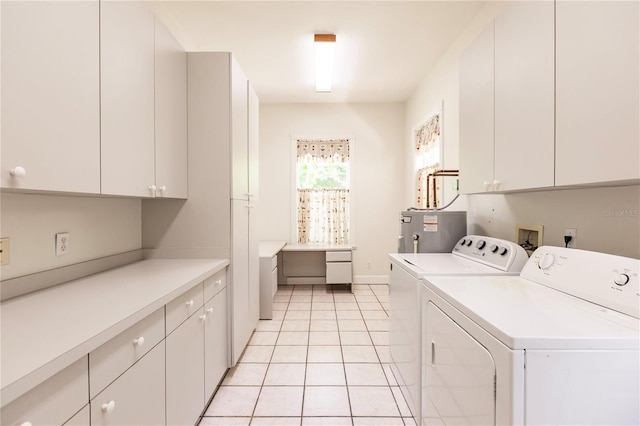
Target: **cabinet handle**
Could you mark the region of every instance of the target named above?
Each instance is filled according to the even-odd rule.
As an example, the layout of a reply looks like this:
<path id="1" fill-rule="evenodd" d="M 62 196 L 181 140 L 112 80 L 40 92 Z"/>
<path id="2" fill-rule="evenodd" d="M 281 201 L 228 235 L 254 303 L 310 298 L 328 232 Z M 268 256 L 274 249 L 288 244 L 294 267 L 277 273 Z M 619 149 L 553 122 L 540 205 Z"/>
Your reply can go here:
<path id="1" fill-rule="evenodd" d="M 156 196 L 156 192 L 157 188 L 156 185 L 150 185 L 148 188 L 148 189 L 151 193 L 151 195 L 154 199 Z"/>
<path id="2" fill-rule="evenodd" d="M 143 346 L 145 341 L 144 337 L 142 336 L 133 340 L 133 344 L 137 346 Z"/>
<path id="3" fill-rule="evenodd" d="M 494 190 L 498 190 L 501 183 L 502 182 L 498 180 L 494 180 L 492 183 L 493 187 Z"/>
<path id="4" fill-rule="evenodd" d="M 162 192 L 165 191 L 166 191 L 167 187 L 164 185 L 161 186 L 157 189 Z"/>
<path id="5" fill-rule="evenodd" d="M 249 204 L 244 207 L 250 208 L 254 208 L 256 206 L 252 204 Z"/>
<path id="6" fill-rule="evenodd" d="M 489 191 L 490 189 L 490 185 L 492 184 L 488 181 L 484 181 L 483 183 L 485 187 L 485 191 Z"/>
<path id="7" fill-rule="evenodd" d="M 211 307 L 209 308 L 207 308 L 206 311 L 207 314 L 211 314 L 213 312 L 213 308 Z"/>
<path id="8" fill-rule="evenodd" d="M 219 279 L 215 281 L 215 285 L 218 286 L 220 286 L 222 284 L 222 280 L 220 279 Z"/>
<path id="9" fill-rule="evenodd" d="M 204 321 L 206 318 L 207 316 L 208 315 L 204 314 L 200 316 L 199 315 L 199 319 L 202 321 Z"/>
<path id="10" fill-rule="evenodd" d="M 112 400 L 111 401 L 102 405 L 102 407 L 101 407 L 103 412 L 109 414 L 113 412 L 115 408 L 115 402 L 116 401 Z"/>
<path id="11" fill-rule="evenodd" d="M 186 302 L 186 306 L 188 307 L 192 307 L 194 305 L 194 301 L 192 300 L 188 300 L 190 301 Z"/>
<path id="12" fill-rule="evenodd" d="M 26 175 L 26 171 L 23 167 L 19 166 L 16 167 L 10 170 L 10 175 L 16 177 L 23 177 Z"/>

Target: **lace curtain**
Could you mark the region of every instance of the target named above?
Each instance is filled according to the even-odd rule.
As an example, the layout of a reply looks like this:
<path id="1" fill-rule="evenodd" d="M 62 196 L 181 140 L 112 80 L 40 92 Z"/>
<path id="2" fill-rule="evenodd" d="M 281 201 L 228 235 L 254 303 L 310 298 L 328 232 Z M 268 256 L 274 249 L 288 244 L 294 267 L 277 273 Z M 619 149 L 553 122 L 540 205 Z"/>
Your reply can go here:
<path id="1" fill-rule="evenodd" d="M 440 179 L 431 177 L 436 180 L 436 191 L 428 191 L 427 186 L 429 184 L 428 175 L 441 168 L 440 161 L 440 114 L 436 114 L 429 120 L 421 128 L 417 130 L 415 135 L 416 147 L 416 161 L 418 165 L 418 169 L 416 173 L 416 207 L 424 209 L 427 208 L 432 208 L 440 206 L 440 193 L 441 184 Z"/>
<path id="2" fill-rule="evenodd" d="M 350 199 L 350 188 L 323 187 L 319 184 L 309 188 L 297 187 L 297 213 L 298 243 L 316 243 L 347 244 L 349 239 L 350 211 L 349 207 Z M 349 141 L 345 139 L 337 139 L 333 140 L 297 140 L 297 161 L 299 165 L 305 163 L 310 166 L 320 169 L 327 165 L 349 162 Z"/>

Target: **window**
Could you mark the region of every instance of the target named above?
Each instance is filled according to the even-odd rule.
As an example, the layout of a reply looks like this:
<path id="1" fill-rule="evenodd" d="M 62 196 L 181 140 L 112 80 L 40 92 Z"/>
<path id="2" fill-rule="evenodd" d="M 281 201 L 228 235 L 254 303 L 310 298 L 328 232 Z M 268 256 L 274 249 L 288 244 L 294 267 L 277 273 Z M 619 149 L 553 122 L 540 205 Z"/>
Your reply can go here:
<path id="1" fill-rule="evenodd" d="M 296 174 L 297 212 L 297 231 L 299 243 L 322 243 L 345 244 L 350 240 L 350 148 L 348 139 L 314 140 L 297 139 Z"/>
<path id="2" fill-rule="evenodd" d="M 441 206 L 440 194 L 441 190 L 440 180 L 433 177 L 430 180 L 429 175 L 441 169 L 441 154 L 440 121 L 440 114 L 436 114 L 431 118 L 415 132 L 416 159 L 416 207 L 421 209 L 432 208 L 436 208 Z"/>

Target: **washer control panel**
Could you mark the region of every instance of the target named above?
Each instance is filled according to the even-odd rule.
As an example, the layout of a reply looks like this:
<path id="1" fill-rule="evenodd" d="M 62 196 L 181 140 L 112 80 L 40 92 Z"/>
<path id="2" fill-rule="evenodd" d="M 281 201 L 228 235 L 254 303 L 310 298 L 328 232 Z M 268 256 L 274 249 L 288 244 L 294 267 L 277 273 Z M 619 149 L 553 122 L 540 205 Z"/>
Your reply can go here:
<path id="1" fill-rule="evenodd" d="M 522 271 L 521 277 L 525 278 L 613 310 L 640 318 L 640 260 L 607 254 L 560 247 L 542 246 L 534 252 Z"/>
<path id="2" fill-rule="evenodd" d="M 467 235 L 459 240 L 452 250 L 452 254 L 457 255 L 492 266 L 506 272 L 520 272 L 527 261 L 528 257 L 525 250 L 514 242 L 490 237 L 473 235 Z"/>

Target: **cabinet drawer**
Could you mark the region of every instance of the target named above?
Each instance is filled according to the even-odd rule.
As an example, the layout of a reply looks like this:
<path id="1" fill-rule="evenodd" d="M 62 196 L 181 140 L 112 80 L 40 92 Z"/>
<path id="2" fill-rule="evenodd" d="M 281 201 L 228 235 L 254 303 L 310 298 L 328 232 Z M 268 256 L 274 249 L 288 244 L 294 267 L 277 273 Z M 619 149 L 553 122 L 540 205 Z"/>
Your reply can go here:
<path id="1" fill-rule="evenodd" d="M 351 260 L 351 251 L 327 251 L 326 254 L 326 261 L 329 262 L 350 262 Z"/>
<path id="2" fill-rule="evenodd" d="M 29 421 L 33 426 L 42 425 L 61 425 L 71 418 L 88 403 L 88 365 L 87 355 L 77 361 L 1 409 L 1 425 L 19 425 Z"/>
<path id="3" fill-rule="evenodd" d="M 326 284 L 347 284 L 352 282 L 352 277 L 351 262 L 336 262 L 332 263 L 326 263 Z"/>
<path id="4" fill-rule="evenodd" d="M 275 295 L 277 291 L 278 287 L 278 270 L 279 269 L 275 268 L 272 270 L 271 279 L 271 288 L 272 290 L 271 292 L 272 300 Z"/>
<path id="5" fill-rule="evenodd" d="M 273 269 L 277 267 L 277 255 L 271 258 L 271 268 Z"/>
<path id="6" fill-rule="evenodd" d="M 90 406 L 88 403 L 85 407 L 64 424 L 64 426 L 85 426 L 90 424 Z"/>
<path id="7" fill-rule="evenodd" d="M 181 295 L 166 305 L 166 333 L 167 335 L 177 328 L 180 324 L 186 320 L 203 306 L 203 285 L 201 283 Z"/>
<path id="8" fill-rule="evenodd" d="M 206 303 L 224 288 L 226 287 L 226 272 L 227 271 L 223 270 L 209 278 L 204 281 L 204 302 Z"/>
<path id="9" fill-rule="evenodd" d="M 161 308 L 93 351 L 89 355 L 90 395 L 90 399 L 95 396 L 164 338 L 164 309 Z"/>
<path id="10" fill-rule="evenodd" d="M 91 402 L 91 426 L 106 425 L 165 425 L 165 345 L 163 341 L 144 356 L 122 375 L 99 394 Z"/>

